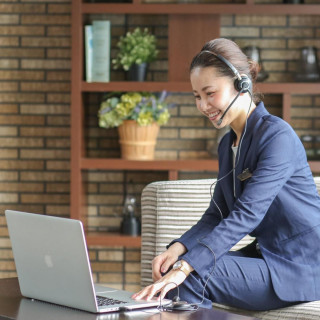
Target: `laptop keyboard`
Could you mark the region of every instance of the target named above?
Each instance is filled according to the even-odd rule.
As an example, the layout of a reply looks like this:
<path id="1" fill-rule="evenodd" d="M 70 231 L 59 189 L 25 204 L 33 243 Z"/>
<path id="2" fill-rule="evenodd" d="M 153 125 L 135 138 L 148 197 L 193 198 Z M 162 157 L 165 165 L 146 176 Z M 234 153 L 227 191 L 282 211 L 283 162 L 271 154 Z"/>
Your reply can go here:
<path id="1" fill-rule="evenodd" d="M 99 307 L 104 306 L 110 306 L 118 304 L 124 304 L 128 302 L 118 300 L 111 298 L 99 296 L 96 296 L 97 303 Z"/>

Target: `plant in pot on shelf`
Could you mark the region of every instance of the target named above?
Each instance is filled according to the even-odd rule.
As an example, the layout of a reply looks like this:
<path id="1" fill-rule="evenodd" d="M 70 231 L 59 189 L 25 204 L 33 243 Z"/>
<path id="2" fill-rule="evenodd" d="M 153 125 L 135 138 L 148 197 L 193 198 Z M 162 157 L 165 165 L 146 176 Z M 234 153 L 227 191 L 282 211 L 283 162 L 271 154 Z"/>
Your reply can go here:
<path id="1" fill-rule="evenodd" d="M 166 124 L 170 117 L 169 109 L 174 105 L 164 102 L 167 95 L 164 90 L 160 96 L 149 93 L 134 92 L 122 93 L 113 93 L 105 98 L 101 104 L 100 109 L 98 114 L 99 118 L 99 126 L 105 128 L 118 127 L 119 139 L 120 137 L 121 154 L 123 159 L 134 160 L 150 160 L 154 159 L 154 153 L 156 141 L 160 126 Z"/>
<path id="2" fill-rule="evenodd" d="M 120 37 L 120 39 L 117 45 L 119 51 L 115 59 L 112 60 L 115 69 L 121 68 L 127 71 L 128 80 L 133 81 L 145 81 L 148 65 L 149 63 L 155 60 L 158 54 L 158 50 L 156 48 L 156 39 L 154 35 L 150 34 L 147 28 L 143 30 L 137 28 L 132 32 L 127 32 L 125 36 Z"/>

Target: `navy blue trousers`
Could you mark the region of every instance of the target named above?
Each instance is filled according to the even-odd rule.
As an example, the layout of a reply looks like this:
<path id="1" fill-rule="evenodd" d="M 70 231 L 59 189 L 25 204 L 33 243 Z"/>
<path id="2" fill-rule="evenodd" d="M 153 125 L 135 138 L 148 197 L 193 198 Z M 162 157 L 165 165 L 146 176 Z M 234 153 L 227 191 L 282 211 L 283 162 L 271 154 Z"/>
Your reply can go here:
<path id="1" fill-rule="evenodd" d="M 294 303 L 280 300 L 274 291 L 268 268 L 262 256 L 250 257 L 243 252 L 235 251 L 227 254 L 218 261 L 214 270 L 210 277 L 204 290 L 203 291 L 206 279 L 201 279 L 196 272 L 191 273 L 179 287 L 179 295 L 180 299 L 189 303 L 198 303 L 202 302 L 198 307 L 208 308 L 212 308 L 212 302 L 214 302 L 248 310 L 269 310 L 288 306 Z M 178 289 L 176 288 L 168 292 L 167 296 L 171 299 L 178 294 Z"/>

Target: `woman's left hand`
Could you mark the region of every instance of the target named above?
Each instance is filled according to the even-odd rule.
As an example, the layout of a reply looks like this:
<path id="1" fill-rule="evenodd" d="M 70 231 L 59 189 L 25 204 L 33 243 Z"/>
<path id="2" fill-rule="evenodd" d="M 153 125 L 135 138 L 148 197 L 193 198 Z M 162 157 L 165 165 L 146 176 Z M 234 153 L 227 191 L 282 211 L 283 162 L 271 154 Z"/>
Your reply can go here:
<path id="1" fill-rule="evenodd" d="M 175 288 L 181 284 L 186 278 L 186 274 L 183 271 L 179 270 L 171 270 L 165 275 L 153 284 L 146 287 L 132 296 L 133 299 L 139 300 L 143 299 L 150 300 L 158 293 L 161 292 L 160 297 L 159 295 L 158 300 L 163 300 L 168 291 Z"/>

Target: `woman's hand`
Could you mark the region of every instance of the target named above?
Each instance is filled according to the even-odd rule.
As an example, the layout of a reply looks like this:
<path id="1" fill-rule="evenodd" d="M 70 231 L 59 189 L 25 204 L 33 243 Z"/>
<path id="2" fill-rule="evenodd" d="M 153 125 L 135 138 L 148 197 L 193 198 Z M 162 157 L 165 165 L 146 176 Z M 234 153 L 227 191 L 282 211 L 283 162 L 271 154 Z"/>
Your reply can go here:
<path id="1" fill-rule="evenodd" d="M 184 245 L 178 242 L 176 242 L 171 246 L 164 252 L 153 259 L 152 264 L 152 275 L 153 281 L 158 281 L 162 276 L 162 274 L 166 273 L 171 266 L 177 261 L 179 256 L 185 253 L 187 250 Z"/>
<path id="2" fill-rule="evenodd" d="M 168 291 L 175 288 L 181 284 L 186 278 L 187 277 L 185 273 L 183 271 L 179 270 L 170 270 L 169 272 L 153 284 L 146 287 L 137 293 L 136 293 L 131 297 L 134 299 L 139 300 L 143 299 L 150 300 L 158 293 L 161 292 L 161 293 L 158 298 L 158 300 L 163 299 Z"/>

